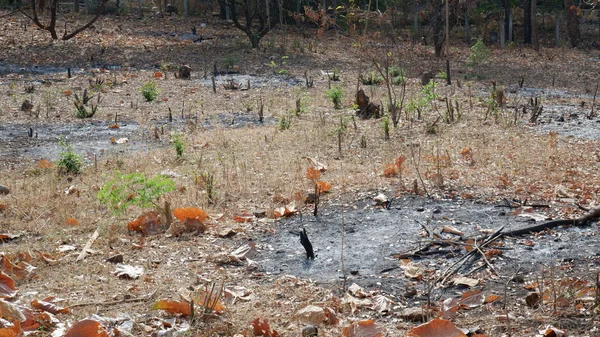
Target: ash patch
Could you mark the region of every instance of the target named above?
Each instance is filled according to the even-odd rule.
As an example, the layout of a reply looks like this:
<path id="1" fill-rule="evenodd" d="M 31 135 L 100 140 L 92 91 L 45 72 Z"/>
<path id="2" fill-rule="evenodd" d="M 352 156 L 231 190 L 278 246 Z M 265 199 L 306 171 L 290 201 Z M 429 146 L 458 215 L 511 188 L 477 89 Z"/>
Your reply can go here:
<path id="1" fill-rule="evenodd" d="M 504 225 L 505 231 L 530 226 L 532 221 L 525 218 L 510 215 L 510 209 L 493 205 L 461 200 L 432 200 L 415 196 L 408 196 L 394 201 L 390 210 L 368 206 L 358 209 L 345 210 L 333 207 L 322 210 L 319 216 L 297 216 L 277 223 L 275 234 L 259 238 L 257 242 L 262 249 L 257 260 L 267 273 L 275 275 L 289 274 L 310 279 L 320 284 L 341 285 L 343 281 L 342 262 L 342 241 L 343 237 L 343 264 L 348 284 L 356 283 L 364 287 L 378 288 L 395 295 L 403 295 L 406 283 L 414 281 L 406 278 L 395 255 L 413 250 L 427 243 L 428 239 L 423 236 L 422 224 L 438 234 L 444 226 L 451 225 L 464 233 L 463 238 L 481 235 L 481 229 L 497 229 Z M 600 248 L 596 226 L 577 228 L 559 228 L 551 235 L 527 236 L 503 239 L 503 254 L 493 258 L 491 264 L 504 275 L 509 275 L 519 268 L 523 274 L 539 271 L 540 266 L 569 261 L 585 271 L 596 264 L 595 254 Z M 428 269 L 443 272 L 466 252 L 463 246 L 455 245 L 451 249 L 439 246 L 439 252 L 410 258 Z M 315 261 L 308 260 L 299 240 L 299 231 L 305 227 L 316 254 Z M 458 273 L 465 273 L 484 261 L 480 259 L 466 265 Z M 461 242 L 461 238 L 443 232 L 441 237 Z M 585 251 L 578 247 L 589 247 Z"/>

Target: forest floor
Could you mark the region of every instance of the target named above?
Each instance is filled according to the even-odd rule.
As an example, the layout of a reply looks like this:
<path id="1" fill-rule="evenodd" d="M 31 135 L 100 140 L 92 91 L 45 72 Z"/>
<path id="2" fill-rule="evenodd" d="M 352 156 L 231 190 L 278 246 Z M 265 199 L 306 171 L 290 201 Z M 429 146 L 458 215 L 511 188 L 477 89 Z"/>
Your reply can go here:
<path id="1" fill-rule="evenodd" d="M 451 47 L 451 86 L 442 78 L 446 60 L 433 57 L 433 47 L 380 37 L 364 38 L 292 27 L 270 32 L 256 51 L 248 48 L 247 38 L 229 23 L 212 19 L 103 17 L 92 28 L 69 41 L 53 41 L 24 17 L 13 15 L 2 21 L 0 63 L 0 183 L 11 191 L 0 195 L 0 225 L 4 241 L 0 295 L 29 318 L 20 325 L 36 336 L 60 336 L 75 323 L 89 317 L 100 322 L 112 335 L 120 335 L 237 336 L 260 335 L 258 318 L 281 336 L 300 336 L 304 325 L 318 325 L 320 336 L 400 336 L 434 317 L 443 317 L 470 334 L 527 336 L 544 335 L 549 325 L 573 335 L 597 335 L 599 248 L 597 226 L 568 226 L 520 236 L 498 238 L 486 246 L 481 243 L 496 230 L 510 231 L 553 219 L 573 219 L 598 205 L 600 189 L 600 121 L 596 99 L 600 51 L 543 48 L 539 51 L 516 45 L 503 50 L 489 45 L 490 55 L 477 64 L 468 66 L 469 46 L 461 42 Z M 387 140 L 382 119 L 360 120 L 353 106 L 359 76 L 373 73 L 387 60 L 405 72 L 404 108 L 397 126 L 390 126 Z M 143 208 L 133 205 L 118 215 L 98 199 L 99 190 L 120 173 L 169 177 L 177 188 L 153 201 L 156 207 Z M 190 230 L 177 219 L 168 231 L 147 224 L 132 231 L 128 223 L 150 209 L 160 210 L 165 201 L 173 208 L 202 208 L 209 215 Z M 61 136 L 84 161 L 81 174 L 62 174 L 57 166 L 66 148 L 58 142 Z M 91 118 L 76 118 L 74 101 L 86 91 L 97 111 Z M 387 106 L 388 88 L 384 85 L 360 85 L 373 102 Z M 329 87 L 343 89 L 342 108 L 336 110 L 326 93 Z M 305 228 L 317 257 L 308 261 L 299 236 Z M 155 101 L 145 101 L 140 88 L 151 82 L 157 83 L 158 95 Z M 194 319 L 180 306 L 158 300 L 183 301 L 196 298 Z M 429 91 L 423 88 L 420 76 L 426 71 L 437 75 Z M 182 64 L 192 67 L 191 79 L 178 79 L 174 74 Z M 420 336 L 438 336 L 445 327 L 438 323 Z M 222 308 L 197 299 L 217 296 Z M 316 181 L 325 188 L 314 205 Z M 464 264 L 453 265 L 468 253 L 475 256 Z M 184 144 L 182 156 L 176 155 L 177 138 Z M 3 319 L 21 320 L 2 308 Z M 402 85 L 393 85 L 393 94 L 402 97 Z M 330 81 L 327 73 L 339 73 L 340 81 Z M 142 192 L 133 188 L 126 204 Z M 199 312 L 202 306 L 215 308 L 207 315 Z M 235 90 L 224 88 L 230 83 L 241 86 Z M 198 36 L 191 35 L 191 26 L 198 27 Z M 169 310 L 151 310 L 156 303 Z M 455 106 L 453 115 L 448 109 L 447 100 Z M 99 235 L 84 249 L 95 231 Z M 307 89 L 305 76 L 314 81 Z"/>

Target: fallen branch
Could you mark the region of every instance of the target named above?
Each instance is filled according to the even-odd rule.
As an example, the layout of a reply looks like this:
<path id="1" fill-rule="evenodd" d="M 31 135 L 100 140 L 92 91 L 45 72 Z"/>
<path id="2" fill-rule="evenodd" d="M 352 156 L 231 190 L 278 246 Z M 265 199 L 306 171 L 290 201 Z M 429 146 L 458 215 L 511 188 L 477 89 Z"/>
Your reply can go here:
<path id="1" fill-rule="evenodd" d="M 78 256 L 76 260 L 78 262 L 84 259 L 86 255 L 88 250 L 89 250 L 96 239 L 98 238 L 99 234 L 99 233 L 98 229 L 96 229 Z"/>
<path id="2" fill-rule="evenodd" d="M 600 206 L 598 206 L 587 213 L 580 217 L 572 220 L 554 220 L 531 226 L 502 233 L 503 236 L 516 236 L 543 231 L 543 230 L 550 229 L 560 226 L 586 226 L 592 221 L 600 218 Z"/>
<path id="3" fill-rule="evenodd" d="M 491 235 L 484 239 L 483 243 L 479 245 L 479 249 L 474 249 L 468 252 L 453 264 L 449 267 L 446 270 L 437 280 L 441 280 L 440 284 L 445 284 L 447 280 L 459 270 L 468 260 L 470 258 L 481 251 L 480 249 L 495 241 L 503 236 L 502 232 L 505 226 L 502 226 L 491 234 Z"/>
<path id="4" fill-rule="evenodd" d="M 71 308 L 78 307 L 97 305 L 104 306 L 114 305 L 124 303 L 138 302 L 145 301 L 149 300 L 153 298 L 157 291 L 157 289 L 155 289 L 152 293 L 142 296 L 134 298 L 125 298 L 121 300 L 110 301 L 104 302 L 87 302 L 70 305 Z"/>

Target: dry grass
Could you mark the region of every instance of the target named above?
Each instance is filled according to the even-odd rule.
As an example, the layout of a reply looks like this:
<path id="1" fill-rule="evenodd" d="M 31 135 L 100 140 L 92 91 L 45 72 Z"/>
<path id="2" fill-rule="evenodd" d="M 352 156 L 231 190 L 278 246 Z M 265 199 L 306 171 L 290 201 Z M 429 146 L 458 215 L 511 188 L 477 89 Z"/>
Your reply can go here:
<path id="1" fill-rule="evenodd" d="M 101 236 L 93 247 L 101 252 L 88 258 L 85 263 L 74 263 L 72 254 L 64 256 L 58 265 L 39 269 L 38 277 L 20 284 L 22 292 L 37 291 L 45 295 L 58 295 L 73 303 L 143 295 L 158 289 L 157 298 L 174 297 L 177 289 L 198 283 L 202 278 L 249 287 L 257 297 L 254 301 L 231 304 L 222 328 L 230 335 L 240 331 L 255 317 L 270 317 L 280 330 L 298 332 L 297 324 L 291 314 L 308 303 L 332 301 L 330 292 L 307 281 L 284 277 L 277 280 L 235 268 L 217 267 L 208 260 L 213 252 L 228 252 L 257 232 L 270 230 L 277 225 L 268 222 L 237 224 L 229 220 L 234 213 L 278 207 L 284 202 L 312 192 L 312 184 L 305 176 L 306 156 L 329 164 L 329 170 L 321 177 L 334 185 L 333 191 L 323 199 L 326 204 L 351 206 L 362 191 L 382 191 L 390 195 L 413 193 L 413 181 L 419 181 L 417 167 L 423 177 L 425 186 L 418 182 L 421 193 L 426 189 L 433 197 L 462 197 L 491 201 L 506 198 L 557 200 L 557 186 L 561 185 L 585 204 L 595 204 L 600 185 L 597 178 L 598 164 L 594 142 L 538 134 L 523 124 L 512 125 L 512 109 L 499 110 L 497 119 L 484 120 L 487 107 L 483 102 L 489 91 L 486 83 L 471 83 L 471 89 L 439 86 L 440 97 L 452 96 L 459 101 L 464 114 L 458 122 L 450 125 L 438 122 L 435 135 L 425 131 L 445 109 L 443 102 L 428 103 L 423 121 L 404 122 L 391 132 L 391 139 L 385 142 L 380 120 L 356 121 L 357 129 L 353 127 L 351 108 L 335 110 L 325 95 L 327 80 L 318 76 L 314 88 L 256 88 L 246 92 L 218 90 L 217 94 L 193 81 L 176 80 L 170 73 L 166 80 L 154 78 L 154 72 L 141 70 L 96 74 L 107 83 L 113 81 L 113 87 L 105 86 L 98 118 L 109 123 L 117 111 L 120 121 L 137 120 L 148 140 L 153 138 L 154 118 L 166 118 L 170 107 L 176 117 L 181 113 L 202 119 L 221 113 L 244 110 L 251 104 L 256 112 L 259 97 L 265 101 L 265 116 L 276 118 L 294 109 L 296 97 L 302 97 L 307 111 L 293 118 L 289 130 L 280 130 L 277 125 L 237 128 L 204 128 L 189 124 L 183 128 L 182 137 L 185 144 L 183 159 L 177 159 L 173 147 L 127 155 L 109 153 L 99 159 L 97 170 L 89 164 L 81 175 L 70 177 L 58 175 L 55 169 L 33 170 L 30 163 L 2 168 L 0 182 L 11 189 L 11 195 L 0 197 L 0 203 L 8 203 L 8 209 L 0 214 L 3 230 L 26 234 L 19 243 L 6 243 L 2 249 L 9 254 L 27 248 L 50 251 L 63 244 L 83 246 L 96 227 L 100 228 Z M 140 172 L 152 177 L 167 169 L 180 174 L 174 180 L 181 189 L 165 196 L 174 207 L 199 206 L 214 214 L 225 213 L 218 226 L 240 228 L 235 240 L 218 239 L 214 234 L 177 239 L 158 236 L 144 240 L 126 232 L 125 225 L 142 211 L 134 207 L 121 216 L 115 216 L 95 198 L 99 188 L 118 172 Z M 89 87 L 88 77 L 82 75 L 27 95 L 22 94 L 19 86 L 4 85 L 6 108 L 0 109 L 0 118 L 7 121 L 34 121 L 61 123 L 74 121 L 71 99 L 62 94 L 66 89 L 76 92 Z M 346 107 L 352 103 L 357 78 L 370 60 L 349 58 L 340 51 L 352 48 L 345 41 L 326 39 L 319 43 L 320 52 L 312 58 L 300 55 L 289 67 L 292 74 L 302 74 L 308 61 L 318 65 L 337 64 L 336 57 L 343 61 L 342 76 Z M 129 263 L 143 265 L 148 273 L 145 279 L 125 283 L 111 276 L 113 266 L 102 261 L 112 251 L 124 252 Z M 77 311 L 74 317 L 79 318 L 97 311 L 105 315 L 124 311 L 144 313 L 149 309 L 146 302 L 113 307 L 89 306 Z M 142 83 L 157 80 L 161 91 L 157 102 L 144 102 L 139 91 Z M 39 120 L 17 111 L 23 98 L 30 96 L 41 106 L 42 116 Z M 269 53 L 251 52 L 242 67 L 242 71 L 262 70 Z M 216 198 L 211 204 L 198 177 L 207 172 L 214 175 Z M 382 171 L 399 156 L 407 157 L 401 176 L 385 178 Z M 339 157 L 336 130 L 341 116 L 348 121 Z M 408 97 L 422 96 L 419 80 L 414 78 L 408 81 Z M 385 88 L 377 87 L 365 90 L 376 101 L 384 100 Z M 497 55 L 500 68 L 519 52 Z M 431 58 L 431 50 L 417 45 L 411 52 Z M 420 73 L 425 66 L 406 62 L 410 74 Z M 75 217 L 82 225 L 72 227 L 64 223 L 68 217 Z M 389 323 L 392 335 L 401 333 L 405 327 Z M 528 64 L 551 63 L 541 55 Z M 79 193 L 65 195 L 65 188 L 75 185 Z M 44 107 L 44 92 L 55 107 Z M 359 147 L 362 135 L 367 138 L 367 148 Z M 472 161 L 460 153 L 471 148 Z M 205 328 L 216 323 L 199 322 L 199 326 Z M 42 117 L 46 108 L 51 112 L 48 119 Z M 162 135 L 162 143 L 167 144 L 169 135 Z M 500 79 L 506 75 L 496 67 Z M 573 52 L 579 60 L 586 56 Z"/>

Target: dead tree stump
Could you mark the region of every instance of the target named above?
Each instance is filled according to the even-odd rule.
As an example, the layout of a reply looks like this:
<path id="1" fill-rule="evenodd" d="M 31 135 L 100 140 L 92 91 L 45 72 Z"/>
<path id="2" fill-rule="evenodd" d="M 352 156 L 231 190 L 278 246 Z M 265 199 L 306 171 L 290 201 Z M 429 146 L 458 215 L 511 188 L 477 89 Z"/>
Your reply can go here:
<path id="1" fill-rule="evenodd" d="M 177 78 L 182 79 L 190 79 L 191 75 L 191 67 L 187 65 L 184 65 L 180 67 L 176 75 Z"/>
<path id="2" fill-rule="evenodd" d="M 356 95 L 356 103 L 358 106 L 357 116 L 362 119 L 379 118 L 381 117 L 381 112 L 380 105 L 373 103 L 369 101 L 369 97 L 364 93 L 364 90 L 360 89 Z"/>

